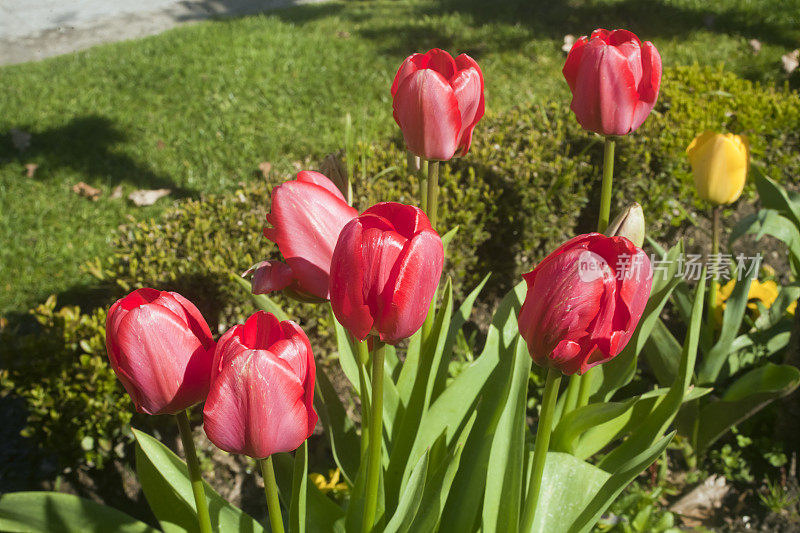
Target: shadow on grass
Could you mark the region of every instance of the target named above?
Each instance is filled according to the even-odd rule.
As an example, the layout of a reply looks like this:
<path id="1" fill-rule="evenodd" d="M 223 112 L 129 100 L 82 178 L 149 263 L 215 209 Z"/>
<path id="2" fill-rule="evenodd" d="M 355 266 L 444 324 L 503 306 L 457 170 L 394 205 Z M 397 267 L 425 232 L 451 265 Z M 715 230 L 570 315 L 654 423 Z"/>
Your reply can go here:
<path id="1" fill-rule="evenodd" d="M 127 135 L 107 117 L 96 115 L 89 115 L 75 118 L 63 126 L 39 131 L 27 125 L 18 125 L 14 129 L 31 134 L 29 146 L 22 151 L 13 145 L 11 130 L 0 134 L 0 168 L 5 164 L 20 161 L 23 154 L 25 162 L 36 161 L 42 169 L 36 173 L 35 179 L 46 180 L 58 169 L 66 168 L 75 172 L 84 180 L 104 180 L 113 186 L 125 182 L 139 188 L 151 189 L 162 188 L 171 188 L 175 197 L 190 196 L 193 191 L 177 187 L 171 178 L 157 172 L 127 155 L 121 150 L 115 150 L 115 145 L 127 141 Z"/>

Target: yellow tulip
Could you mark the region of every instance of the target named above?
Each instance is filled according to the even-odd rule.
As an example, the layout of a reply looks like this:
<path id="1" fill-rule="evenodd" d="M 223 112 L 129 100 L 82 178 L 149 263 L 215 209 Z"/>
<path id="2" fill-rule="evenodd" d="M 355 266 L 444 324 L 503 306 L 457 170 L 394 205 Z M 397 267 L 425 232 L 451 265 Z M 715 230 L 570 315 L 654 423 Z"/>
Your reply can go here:
<path id="1" fill-rule="evenodd" d="M 732 134 L 720 134 L 709 130 L 695 137 L 686 150 L 691 166 L 698 195 L 703 199 L 718 204 L 729 204 L 737 200 L 741 194 L 746 180 L 749 163 L 749 146 L 746 137 Z"/>

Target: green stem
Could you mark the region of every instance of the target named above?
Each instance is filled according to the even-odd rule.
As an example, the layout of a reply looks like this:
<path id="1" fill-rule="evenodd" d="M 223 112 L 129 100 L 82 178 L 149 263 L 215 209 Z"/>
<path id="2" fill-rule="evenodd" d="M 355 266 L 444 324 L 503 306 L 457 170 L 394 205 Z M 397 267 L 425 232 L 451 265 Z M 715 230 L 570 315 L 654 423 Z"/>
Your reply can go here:
<path id="1" fill-rule="evenodd" d="M 272 533 L 284 533 L 284 529 L 281 512 L 277 486 L 273 465 L 272 456 L 258 460 L 261 470 L 264 483 L 264 487 Z"/>
<path id="2" fill-rule="evenodd" d="M 561 415 L 561 419 L 578 406 L 579 392 L 581 381 L 571 379 L 568 386 Z"/>
<path id="3" fill-rule="evenodd" d="M 717 319 L 716 314 L 716 310 L 719 285 L 718 277 L 716 271 L 709 285 L 707 305 L 708 311 L 707 320 L 713 336 Z M 719 258 L 720 249 L 721 225 L 721 206 L 714 206 L 712 213 L 712 254 L 715 260 Z"/>
<path id="4" fill-rule="evenodd" d="M 549 368 L 543 396 L 534 449 L 533 463 L 523 518 L 521 533 L 527 533 L 531 531 L 540 492 L 542 479 L 552 428 L 554 411 L 557 402 L 559 387 L 562 375 L 558 369 Z"/>
<path id="5" fill-rule="evenodd" d="M 377 509 L 378 493 L 381 467 L 382 437 L 382 420 L 384 365 L 384 356 L 385 344 L 375 337 L 372 355 L 372 388 L 369 439 L 367 481 L 365 497 L 364 513 L 362 525 L 362 533 L 367 533 L 373 530 Z"/>
<path id="6" fill-rule="evenodd" d="M 420 169 L 418 173 L 420 177 L 420 186 L 421 206 L 423 210 L 427 213 L 428 209 L 428 184 L 427 176 L 429 165 L 427 160 L 421 160 Z"/>
<path id="7" fill-rule="evenodd" d="M 368 386 L 366 366 L 369 358 L 368 343 L 366 339 L 363 341 L 356 341 L 358 348 L 359 381 L 361 406 L 361 430 L 360 457 L 364 457 L 368 446 L 370 402 L 368 394 Z"/>
<path id="8" fill-rule="evenodd" d="M 614 166 L 615 148 L 615 141 L 612 137 L 606 136 L 604 144 L 604 153 L 603 170 L 601 188 L 601 194 L 597 229 L 598 233 L 602 233 L 607 229 L 610 218 L 610 212 Z M 596 371 L 591 369 L 582 376 L 576 374 L 571 377 L 570 384 L 574 381 L 579 382 L 579 390 L 577 407 L 581 407 L 588 404 L 592 386 L 593 379 Z"/>
<path id="9" fill-rule="evenodd" d="M 431 227 L 436 230 L 437 217 L 438 187 L 439 161 L 429 161 L 427 165 L 428 174 L 427 183 L 426 205 L 424 203 L 424 209 L 431 223 Z M 421 341 L 423 345 L 427 340 L 432 329 L 436 310 L 436 298 L 434 296 L 422 327 L 422 334 Z"/>
<path id="10" fill-rule="evenodd" d="M 200 469 L 188 416 L 188 411 L 181 411 L 175 415 L 179 429 L 180 436 L 182 441 L 196 506 L 199 529 L 201 533 L 211 533 L 211 522 Z"/>

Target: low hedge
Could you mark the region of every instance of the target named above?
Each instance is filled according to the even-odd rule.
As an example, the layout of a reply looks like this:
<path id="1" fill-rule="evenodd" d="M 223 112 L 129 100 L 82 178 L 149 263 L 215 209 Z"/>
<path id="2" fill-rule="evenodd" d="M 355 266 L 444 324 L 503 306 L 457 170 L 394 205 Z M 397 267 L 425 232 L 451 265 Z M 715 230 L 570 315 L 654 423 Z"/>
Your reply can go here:
<path id="1" fill-rule="evenodd" d="M 525 104 L 501 113 L 489 113 L 476 129 L 473 145 L 468 156 L 442 165 L 439 212 L 442 228 L 461 227 L 449 250 L 446 273 L 453 276 L 459 296 L 490 271 L 495 274 L 484 299 L 487 305 L 550 250 L 574 234 L 595 229 L 603 139 L 580 129 L 569 111 L 567 101 L 541 105 Z M 709 128 L 748 134 L 754 159 L 766 164 L 767 173 L 780 181 L 800 166 L 800 98 L 797 93 L 754 84 L 719 69 L 682 67 L 665 70 L 659 102 L 642 129 L 617 141 L 614 208 L 635 200 L 644 206 L 650 234 L 669 240 L 671 231 L 704 207 L 695 198 L 684 150 L 695 134 Z M 261 235 L 271 187 L 288 176 L 268 182 L 251 180 L 232 193 L 182 201 L 158 219 L 128 223 L 113 237 L 110 256 L 89 263 L 86 268 L 109 289 L 109 302 L 136 287 L 149 286 L 178 291 L 196 303 L 217 333 L 242 320 L 254 310 L 251 298 L 230 277 L 264 258 L 278 258 L 277 249 Z M 104 310 L 81 312 L 71 307 L 56 311 L 53 300 L 35 311 L 40 330 L 25 336 L 7 327 L 0 342 L 0 394 L 24 397 L 29 409 L 28 435 L 56 454 L 64 467 L 81 458 L 85 463 L 100 464 L 119 441 L 131 416 L 131 406 L 105 361 L 102 339 Z M 357 206 L 362 209 L 379 200 L 417 201 L 417 183 L 409 177 L 399 136 L 389 143 L 357 145 L 352 160 Z M 309 331 L 321 355 L 328 351 L 330 330 L 325 308 L 298 304 L 279 296 L 277 301 Z"/>

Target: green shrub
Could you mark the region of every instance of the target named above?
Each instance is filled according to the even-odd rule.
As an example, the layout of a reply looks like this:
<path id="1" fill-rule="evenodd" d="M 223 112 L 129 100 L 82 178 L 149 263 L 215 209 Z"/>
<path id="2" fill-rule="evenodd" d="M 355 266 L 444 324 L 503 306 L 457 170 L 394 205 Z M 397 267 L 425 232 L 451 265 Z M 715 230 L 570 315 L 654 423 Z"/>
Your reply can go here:
<path id="1" fill-rule="evenodd" d="M 447 254 L 446 272 L 454 278 L 457 295 L 462 295 L 490 271 L 495 274 L 483 302 L 487 304 L 558 244 L 578 233 L 595 229 L 603 139 L 580 129 L 564 101 L 539 106 L 526 104 L 501 115 L 489 113 L 476 129 L 470 154 L 441 166 L 440 228 L 461 227 Z M 800 165 L 800 99 L 796 93 L 760 86 L 718 69 L 682 67 L 665 70 L 659 103 L 640 131 L 617 141 L 614 210 L 635 199 L 644 205 L 650 235 L 670 241 L 674 228 L 703 207 L 695 198 L 684 150 L 694 136 L 707 128 L 749 134 L 754 159 L 767 164 L 767 174 L 782 181 Z M 269 185 L 259 178 L 233 192 L 183 201 L 158 219 L 128 223 L 111 239 L 112 254 L 87 265 L 87 269 L 111 290 L 107 304 L 134 288 L 148 286 L 178 291 L 197 304 L 216 333 L 245 319 L 253 310 L 252 298 L 229 277 L 266 258 L 278 258 L 278 250 L 260 234 L 269 205 L 269 189 L 290 176 L 275 176 Z M 54 312 L 53 301 L 39 314 L 43 331 L 31 336 L 4 335 L 2 393 L 25 397 L 30 413 L 28 432 L 49 447 L 57 450 L 65 465 L 79 456 L 97 465 L 119 439 L 132 408 L 106 363 L 102 347 L 103 311 L 80 315 L 75 308 Z M 391 143 L 359 143 L 351 153 L 357 207 L 362 209 L 380 200 L 417 203 L 417 182 L 409 177 L 399 135 Z M 322 357 L 331 350 L 329 319 L 324 306 L 306 306 L 277 295 L 276 300 L 307 329 Z"/>

